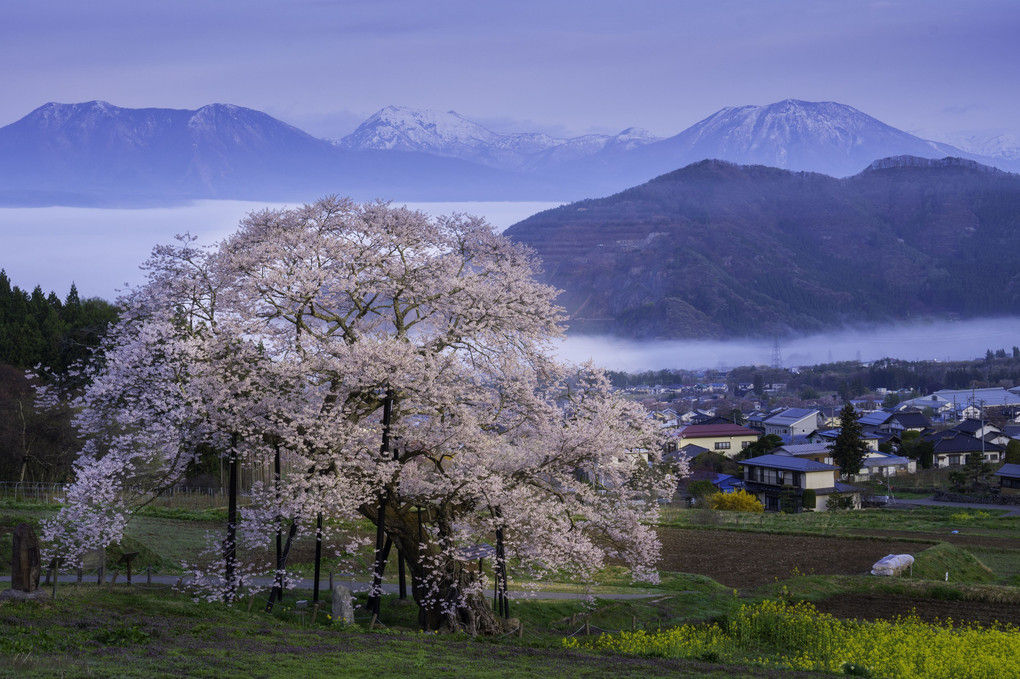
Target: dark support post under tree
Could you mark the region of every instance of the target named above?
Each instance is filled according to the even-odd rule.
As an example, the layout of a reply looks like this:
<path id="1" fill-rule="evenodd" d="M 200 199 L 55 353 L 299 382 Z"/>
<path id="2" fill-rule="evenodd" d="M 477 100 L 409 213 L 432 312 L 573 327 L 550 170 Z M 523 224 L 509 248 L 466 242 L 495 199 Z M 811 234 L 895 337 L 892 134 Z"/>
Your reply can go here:
<path id="1" fill-rule="evenodd" d="M 236 593 L 235 573 L 236 557 L 237 498 L 238 490 L 238 477 L 236 448 L 237 444 L 237 434 L 232 435 L 229 465 L 228 498 L 228 510 L 227 533 L 224 543 L 225 574 L 226 588 L 224 595 L 225 601 L 230 602 L 234 600 Z"/>
<path id="2" fill-rule="evenodd" d="M 369 610 L 378 617 L 380 610 L 382 576 L 385 565 L 385 557 L 383 553 L 386 547 L 385 522 L 386 505 L 388 504 L 388 491 L 384 489 L 380 495 L 379 502 L 375 555 L 375 562 L 373 570 L 373 581 L 369 603 Z M 388 388 L 383 402 L 382 439 L 380 450 L 381 457 L 388 459 L 390 452 L 390 427 L 392 412 L 392 393 Z"/>
<path id="3" fill-rule="evenodd" d="M 313 598 L 313 604 L 318 603 L 320 586 L 319 587 L 322 540 L 322 533 L 323 519 L 322 514 L 320 511 L 317 516 L 316 531 L 316 547 L 315 552 L 314 575 Z"/>
<path id="4" fill-rule="evenodd" d="M 407 590 L 404 558 L 401 551 L 399 549 L 397 553 L 398 570 L 399 592 L 399 600 L 407 600 Z"/>
<path id="5" fill-rule="evenodd" d="M 510 617 L 506 567 L 506 561 L 502 527 L 496 527 L 496 557 L 493 567 L 496 591 L 496 599 L 494 607 L 498 615 L 506 619 Z M 501 511 L 497 508 L 494 512 L 497 518 L 501 518 Z"/>
<path id="6" fill-rule="evenodd" d="M 274 467 L 274 479 L 277 505 L 279 505 L 281 498 L 281 457 L 279 444 L 275 444 Z M 283 558 L 282 531 L 282 516 L 278 514 L 276 518 L 277 522 L 276 539 L 276 556 L 277 570 Z M 282 574 L 278 571 L 276 577 L 282 586 Z M 280 587 L 281 599 L 282 601 L 282 587 Z"/>
<path id="7" fill-rule="evenodd" d="M 291 524 L 288 533 L 287 540 L 277 564 L 277 576 L 266 607 L 266 612 L 271 612 L 276 601 L 282 600 L 283 582 L 283 576 L 291 547 L 298 528 L 298 521 L 296 518 Z"/>

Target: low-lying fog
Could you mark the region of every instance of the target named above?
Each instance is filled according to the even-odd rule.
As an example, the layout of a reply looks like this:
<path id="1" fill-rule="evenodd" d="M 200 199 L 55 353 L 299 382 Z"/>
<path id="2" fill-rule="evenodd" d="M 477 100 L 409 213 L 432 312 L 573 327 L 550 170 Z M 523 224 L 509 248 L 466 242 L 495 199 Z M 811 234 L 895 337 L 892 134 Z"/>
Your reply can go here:
<path id="1" fill-rule="evenodd" d="M 40 284 L 45 292 L 54 291 L 63 298 L 73 281 L 82 297 L 100 297 L 112 301 L 127 283 L 136 284 L 144 280 L 138 266 L 146 260 L 154 245 L 173 242 L 175 234 L 190 232 L 204 243 L 213 243 L 234 231 L 242 218 L 251 211 L 288 206 L 262 202 L 206 200 L 179 207 L 123 209 L 57 207 L 33 208 L 0 208 L 0 269 L 5 269 L 13 284 L 30 289 Z M 562 204 L 547 202 L 451 202 L 447 203 L 401 203 L 434 215 L 460 212 L 485 216 L 499 231 L 535 213 Z"/>
<path id="2" fill-rule="evenodd" d="M 240 201 L 199 201 L 186 206 L 170 208 L 116 209 L 67 208 L 0 208 L 0 265 L 14 284 L 27 289 L 38 285 L 63 297 L 74 281 L 82 297 L 98 296 L 111 301 L 126 284 L 138 284 L 143 278 L 138 268 L 155 244 L 172 242 L 174 235 L 189 231 L 205 243 L 215 242 L 232 232 L 241 218 L 251 211 L 281 205 Z M 970 359 L 983 357 L 987 349 L 1007 349 L 1020 344 L 1020 318 L 920 323 L 862 329 L 841 329 L 828 334 L 782 340 L 779 347 L 784 367 L 857 359 L 867 361 L 885 357 L 908 359 Z M 559 349 L 560 356 L 576 362 L 591 359 L 606 368 L 633 372 L 666 368 L 716 368 L 773 363 L 773 340 L 633 342 L 601 337 L 571 337 Z M 553 202 L 461 202 L 453 203 L 412 203 L 408 206 L 436 215 L 457 212 L 484 215 L 499 231 L 539 211 L 560 205 Z"/>
<path id="3" fill-rule="evenodd" d="M 1009 355 L 1013 346 L 1020 345 L 1020 318 L 976 319 L 962 321 L 933 321 L 871 327 L 866 329 L 842 328 L 832 332 L 779 340 L 779 354 L 784 368 L 848 360 L 871 361 L 886 357 L 910 360 L 967 360 L 984 357 L 988 349 L 1005 349 Z M 774 340 L 749 340 L 745 339 L 700 341 L 690 340 L 637 342 L 612 338 L 579 336 L 566 339 L 557 351 L 561 357 L 576 362 L 591 360 L 605 368 L 629 372 L 664 369 L 728 368 L 745 365 L 771 364 L 775 347 Z"/>

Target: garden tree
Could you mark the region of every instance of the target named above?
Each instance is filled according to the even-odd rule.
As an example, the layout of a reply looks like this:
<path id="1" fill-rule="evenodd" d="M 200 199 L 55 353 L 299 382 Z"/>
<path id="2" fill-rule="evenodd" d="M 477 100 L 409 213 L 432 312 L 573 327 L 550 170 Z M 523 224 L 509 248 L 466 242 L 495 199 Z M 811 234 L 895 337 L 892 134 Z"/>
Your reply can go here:
<path id="1" fill-rule="evenodd" d="M 1006 446 L 1004 456 L 1004 462 L 1012 464 L 1020 464 L 1020 440 L 1010 439 Z"/>
<path id="2" fill-rule="evenodd" d="M 981 453 L 972 453 L 965 456 L 965 464 L 950 473 L 950 480 L 955 490 L 963 492 L 978 492 L 986 485 L 986 477 L 992 470 L 991 465 L 985 462 Z"/>
<path id="3" fill-rule="evenodd" d="M 923 469 L 930 469 L 934 462 L 934 443 L 920 437 L 920 431 L 903 431 L 901 438 L 901 451 L 903 455 L 912 459 L 917 460 L 919 466 Z"/>
<path id="4" fill-rule="evenodd" d="M 747 459 L 764 455 L 775 449 L 783 444 L 783 439 L 779 436 L 775 434 L 768 434 L 751 443 L 736 455 L 736 459 Z"/>
<path id="5" fill-rule="evenodd" d="M 758 373 L 755 373 L 753 379 L 753 393 L 759 397 L 763 396 L 765 388 L 764 378 L 762 374 Z"/>
<path id="6" fill-rule="evenodd" d="M 839 466 L 844 477 L 849 477 L 857 475 L 868 452 L 868 447 L 862 436 L 862 428 L 859 422 L 859 417 L 851 403 L 846 403 L 840 411 L 840 430 L 830 447 L 834 463 Z"/>
<path id="7" fill-rule="evenodd" d="M 709 496 L 719 492 L 719 490 L 710 480 L 696 480 L 690 482 L 687 486 L 687 494 L 691 497 L 696 499 L 700 502 Z"/>
<path id="8" fill-rule="evenodd" d="M 267 547 L 281 529 L 295 536 L 312 530 L 317 515 L 348 521 L 365 516 L 408 562 L 422 628 L 496 634 L 503 626 L 487 605 L 484 578 L 461 559 L 460 549 L 501 536 L 506 555 L 497 561 L 535 578 L 567 573 L 587 583 L 609 558 L 629 565 L 637 578 L 652 577 L 659 546 L 652 527 L 656 497 L 670 495 L 677 481 L 668 474 L 649 474 L 645 456 L 654 460 L 662 441 L 640 407 L 614 396 L 605 377 L 591 366 L 569 368 L 549 358 L 550 341 L 561 336 L 554 289 L 535 283 L 533 256 L 473 217 L 436 218 L 381 203 L 358 205 L 345 199 L 327 198 L 299 209 L 253 213 L 215 249 L 198 248 L 190 238 L 153 250 L 147 284 L 125 298 L 123 316 L 105 346 L 108 359 L 79 403 L 78 425 L 87 437 L 68 504 L 47 528 L 46 535 L 72 561 L 90 547 L 119 539 L 130 508 L 178 481 L 201 450 L 210 448 L 245 464 L 269 465 L 279 451 L 289 471 L 271 482 L 256 485 L 236 533 L 237 547 Z M 216 567 L 234 579 L 221 584 L 229 597 L 239 576 L 271 570 L 267 564 L 244 562 L 246 549 L 235 554 L 229 540 Z"/>

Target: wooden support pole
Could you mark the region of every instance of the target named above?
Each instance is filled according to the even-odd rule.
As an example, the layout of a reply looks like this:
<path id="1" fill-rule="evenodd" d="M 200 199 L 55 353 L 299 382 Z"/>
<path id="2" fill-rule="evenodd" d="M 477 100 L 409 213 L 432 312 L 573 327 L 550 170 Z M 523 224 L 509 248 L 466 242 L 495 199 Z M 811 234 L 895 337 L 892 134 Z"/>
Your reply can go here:
<path id="1" fill-rule="evenodd" d="M 319 598 L 320 583 L 319 585 L 320 575 L 322 540 L 322 534 L 323 518 L 320 511 L 317 516 L 315 557 L 314 568 L 313 601 L 316 611 Z"/>
<path id="2" fill-rule="evenodd" d="M 225 562 L 225 580 L 226 588 L 224 592 L 224 601 L 232 602 L 236 594 L 235 572 L 236 558 L 237 497 L 238 493 L 238 464 L 236 447 L 238 442 L 238 434 L 232 435 L 229 466 L 228 513 L 226 538 L 223 543 Z"/>
<path id="3" fill-rule="evenodd" d="M 407 600 L 407 593 L 406 578 L 404 558 L 401 551 L 397 551 L 398 572 L 399 594 L 399 600 Z"/>
<path id="4" fill-rule="evenodd" d="M 280 559 L 277 564 L 277 579 L 270 593 L 270 596 L 266 608 L 267 613 L 271 612 L 276 601 L 282 601 L 282 591 L 285 584 L 284 576 L 286 567 L 286 564 L 293 541 L 297 531 L 297 521 L 293 521 L 289 529 L 287 540 Z"/>
<path id="5" fill-rule="evenodd" d="M 277 523 L 276 538 L 276 557 L 277 571 L 276 576 L 282 600 L 283 576 L 279 569 L 283 559 L 282 526 L 283 516 L 277 515 L 276 519 Z M 281 498 L 281 457 L 279 444 L 275 444 L 274 467 L 274 480 L 276 495 L 276 500 L 279 506 Z M 276 589 L 272 590 L 275 594 Z"/>
<path id="6" fill-rule="evenodd" d="M 377 618 L 380 612 L 382 577 L 385 566 L 385 557 L 383 553 L 387 546 L 385 527 L 385 520 L 386 508 L 389 500 L 388 491 L 384 489 L 380 494 L 377 518 L 377 528 L 374 566 L 371 593 L 368 603 L 369 609 Z M 390 456 L 390 428 L 392 413 L 392 393 L 388 388 L 383 403 L 382 430 L 382 438 L 380 448 L 380 457 L 388 460 Z"/>

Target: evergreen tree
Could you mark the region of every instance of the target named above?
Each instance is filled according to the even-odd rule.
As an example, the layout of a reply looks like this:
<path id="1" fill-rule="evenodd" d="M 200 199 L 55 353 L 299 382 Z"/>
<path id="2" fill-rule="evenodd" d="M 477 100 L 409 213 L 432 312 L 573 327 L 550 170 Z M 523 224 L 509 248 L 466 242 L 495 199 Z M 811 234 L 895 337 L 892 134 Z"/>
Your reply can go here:
<path id="1" fill-rule="evenodd" d="M 834 442 L 830 447 L 834 461 L 840 468 L 843 476 L 848 477 L 857 475 L 868 452 L 867 444 L 862 438 L 862 428 L 859 422 L 859 417 L 851 404 L 847 403 L 840 412 L 841 428 Z"/>

